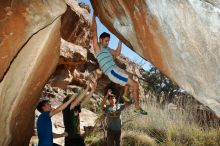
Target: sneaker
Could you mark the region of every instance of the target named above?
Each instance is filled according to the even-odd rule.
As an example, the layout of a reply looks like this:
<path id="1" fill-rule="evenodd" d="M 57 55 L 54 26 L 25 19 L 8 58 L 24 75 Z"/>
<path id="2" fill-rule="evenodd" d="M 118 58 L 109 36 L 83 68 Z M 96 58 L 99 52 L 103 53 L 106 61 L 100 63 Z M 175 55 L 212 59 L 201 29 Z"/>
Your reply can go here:
<path id="1" fill-rule="evenodd" d="M 140 107 L 138 108 L 140 109 L 134 109 L 134 112 L 137 113 L 145 115 L 149 114 Z"/>
<path id="2" fill-rule="evenodd" d="M 124 102 L 128 103 L 132 103 L 131 99 L 129 97 L 125 96 L 122 97 Z"/>

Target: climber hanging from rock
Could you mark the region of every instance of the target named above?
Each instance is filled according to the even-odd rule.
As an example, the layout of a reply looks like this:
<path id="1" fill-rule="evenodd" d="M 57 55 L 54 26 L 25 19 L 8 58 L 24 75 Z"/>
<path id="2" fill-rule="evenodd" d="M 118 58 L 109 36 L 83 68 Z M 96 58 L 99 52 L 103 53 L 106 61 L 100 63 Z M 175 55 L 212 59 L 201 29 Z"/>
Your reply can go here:
<path id="1" fill-rule="evenodd" d="M 109 79 L 113 82 L 122 86 L 125 86 L 124 94 L 122 99 L 126 102 L 131 102 L 131 100 L 128 96 L 129 86 L 132 90 L 132 94 L 134 98 L 134 102 L 135 106 L 134 112 L 146 115 L 148 113 L 142 109 L 139 104 L 139 90 L 138 83 L 134 80 L 132 78 L 129 73 L 123 70 L 117 66 L 114 60 L 114 59 L 120 55 L 121 51 L 122 42 L 119 40 L 118 47 L 114 50 L 109 48 L 108 46 L 110 39 L 110 34 L 109 34 L 105 32 L 102 33 L 99 38 L 99 43 L 98 40 L 97 31 L 96 16 L 94 12 L 92 23 L 93 41 L 93 47 L 95 52 L 95 56 L 97 59 L 100 67 L 103 73 L 108 76 Z"/>

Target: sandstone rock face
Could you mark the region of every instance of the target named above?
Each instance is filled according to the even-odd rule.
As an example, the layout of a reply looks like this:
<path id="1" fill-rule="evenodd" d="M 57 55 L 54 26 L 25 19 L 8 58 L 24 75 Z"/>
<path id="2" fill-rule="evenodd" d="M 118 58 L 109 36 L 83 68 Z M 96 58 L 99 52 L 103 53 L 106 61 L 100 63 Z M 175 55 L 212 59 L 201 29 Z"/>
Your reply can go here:
<path id="1" fill-rule="evenodd" d="M 136 51 L 140 55 L 147 59 L 157 67 L 165 74 L 173 80 L 203 104 L 209 106 L 220 118 L 220 65 L 220 49 L 220 4 L 219 0 L 199 0 L 172 1 L 150 0 L 136 1 L 132 0 L 128 1 L 112 0 L 113 1 L 92 0 L 92 5 L 101 21 L 117 36 L 125 43 Z"/>
<path id="2" fill-rule="evenodd" d="M 40 1 L 36 0 L 30 1 L 20 1 L 16 0 L 14 1 L 1 1 L 0 18 L 0 70 L 0 109 L 1 113 L 0 118 L 0 132 L 2 133 L 0 137 L 0 145 L 4 146 L 13 145 L 28 145 L 29 140 L 33 132 L 34 118 L 34 111 L 42 88 L 45 83 L 54 70 L 56 65 L 58 64 L 59 57 L 60 35 L 60 15 L 65 12 L 66 6 L 62 0 L 48 1 Z"/>
<path id="3" fill-rule="evenodd" d="M 4 0 L 0 2 L 0 59 L 0 80 L 2 80 L 5 73 L 9 67 L 12 62 L 14 57 L 18 54 L 19 51 L 32 35 L 47 25 L 51 24 L 57 17 L 61 15 L 66 7 L 65 3 L 61 0 L 56 0 L 52 1 L 48 0 L 42 1 L 35 0 L 29 1 L 22 1 L 18 0 L 8 1 Z"/>
<path id="4" fill-rule="evenodd" d="M 91 39 L 90 41 L 91 36 L 90 25 L 90 18 L 88 10 L 80 7 L 77 2 L 78 1 L 72 0 L 72 3 L 69 3 L 70 6 L 68 6 L 66 11 L 62 16 L 61 35 L 61 36 L 63 39 L 76 45 L 78 45 L 88 49 L 88 48 L 90 48 Z"/>
<path id="5" fill-rule="evenodd" d="M 59 57 L 59 46 L 60 40 L 59 36 L 60 20 L 58 19 L 51 25 L 33 36 L 29 41 L 22 49 L 14 60 L 10 68 L 4 78 L 0 84 L 0 89 L 1 103 L 0 101 L 1 113 L 0 120 L 2 125 L 0 132 L 5 134 L 1 134 L 0 143 L 2 145 L 23 145 L 27 144 L 28 140 L 32 133 L 31 127 L 33 127 L 34 114 L 33 115 L 38 98 L 43 85 L 44 85 L 50 74 L 54 71 L 54 67 L 57 65 Z M 24 133 L 21 139 L 20 133 Z M 47 64 L 44 63 L 47 62 Z"/>

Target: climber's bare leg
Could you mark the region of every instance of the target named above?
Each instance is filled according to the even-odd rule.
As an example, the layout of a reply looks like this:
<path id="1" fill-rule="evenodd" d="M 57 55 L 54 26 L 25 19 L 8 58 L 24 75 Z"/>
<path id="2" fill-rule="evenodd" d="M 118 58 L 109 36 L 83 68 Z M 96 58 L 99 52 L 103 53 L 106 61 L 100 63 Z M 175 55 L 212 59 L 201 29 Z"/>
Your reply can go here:
<path id="1" fill-rule="evenodd" d="M 126 96 L 127 98 L 129 90 L 129 86 L 127 85 L 125 86 L 124 87 L 124 91 L 123 96 Z"/>
<path id="2" fill-rule="evenodd" d="M 139 109 L 139 90 L 138 83 L 134 80 L 129 77 L 128 79 L 128 83 L 126 84 L 131 88 L 132 92 L 131 90 L 134 99 L 135 109 Z"/>

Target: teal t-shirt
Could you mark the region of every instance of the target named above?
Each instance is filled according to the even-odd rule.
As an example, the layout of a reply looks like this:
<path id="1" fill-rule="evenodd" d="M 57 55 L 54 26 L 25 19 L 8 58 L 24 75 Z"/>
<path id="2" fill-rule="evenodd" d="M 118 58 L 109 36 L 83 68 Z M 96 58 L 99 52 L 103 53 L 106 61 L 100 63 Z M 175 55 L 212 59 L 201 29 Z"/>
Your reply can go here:
<path id="1" fill-rule="evenodd" d="M 96 56 L 97 59 L 101 70 L 102 70 L 104 74 L 108 74 L 114 67 L 116 65 L 112 55 L 110 52 L 110 50 L 111 49 L 107 48 L 102 47 L 100 51 L 100 52 L 97 53 Z"/>
<path id="2" fill-rule="evenodd" d="M 108 128 L 110 128 L 112 130 L 117 131 L 121 130 L 122 125 L 121 116 L 121 112 L 125 107 L 125 105 L 123 104 L 117 104 L 113 107 L 112 107 L 109 105 L 107 105 L 105 109 L 105 113 L 107 118 L 106 120 Z"/>

